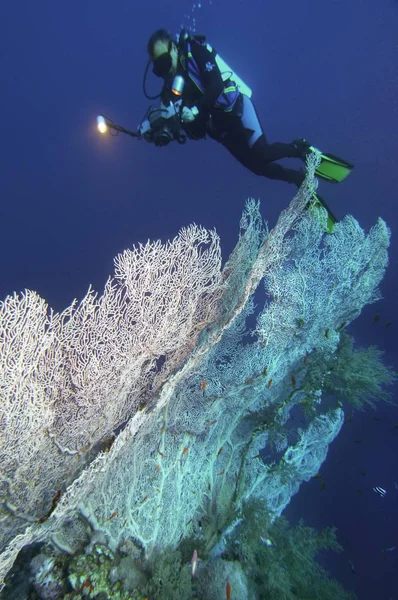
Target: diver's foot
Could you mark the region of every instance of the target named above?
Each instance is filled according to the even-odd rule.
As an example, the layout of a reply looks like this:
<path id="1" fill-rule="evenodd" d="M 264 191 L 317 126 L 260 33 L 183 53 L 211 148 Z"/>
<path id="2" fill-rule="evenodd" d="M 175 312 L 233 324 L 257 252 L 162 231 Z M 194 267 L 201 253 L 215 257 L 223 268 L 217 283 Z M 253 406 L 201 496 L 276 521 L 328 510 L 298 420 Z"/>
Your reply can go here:
<path id="1" fill-rule="evenodd" d="M 296 157 L 305 160 L 308 155 L 311 151 L 311 144 L 306 140 L 304 138 L 300 139 L 296 139 L 291 142 L 291 146 L 295 149 L 296 155 Z"/>

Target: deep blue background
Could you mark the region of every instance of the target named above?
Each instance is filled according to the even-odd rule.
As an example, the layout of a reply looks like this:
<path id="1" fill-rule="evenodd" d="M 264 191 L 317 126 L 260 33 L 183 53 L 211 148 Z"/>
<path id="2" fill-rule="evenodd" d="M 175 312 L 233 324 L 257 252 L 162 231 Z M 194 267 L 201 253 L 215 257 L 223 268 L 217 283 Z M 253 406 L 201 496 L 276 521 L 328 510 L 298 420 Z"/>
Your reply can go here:
<path id="1" fill-rule="evenodd" d="M 398 252 L 396 243 L 398 187 L 398 2 L 394 0 L 314 0 L 266 2 L 261 0 L 204 0 L 200 9 L 187 0 L 136 2 L 124 0 L 71 0 L 67 2 L 3 0 L 0 7 L 0 104 L 1 126 L 0 175 L 1 228 L 0 235 L 0 297 L 25 288 L 35 289 L 57 310 L 63 310 L 75 297 L 82 298 L 91 282 L 100 293 L 113 268 L 112 258 L 125 248 L 150 239 L 175 237 L 180 227 L 194 222 L 219 231 L 225 259 L 236 242 L 240 216 L 246 197 L 261 198 L 263 215 L 272 226 L 294 192 L 293 186 L 258 178 L 234 161 L 222 147 L 210 140 L 160 148 L 120 135 L 117 139 L 97 134 L 95 119 L 100 112 L 135 130 L 149 104 L 142 94 L 142 78 L 146 60 L 146 41 L 159 26 L 175 31 L 197 18 L 196 27 L 253 89 L 253 97 L 269 141 L 285 141 L 304 136 L 321 149 L 343 156 L 357 165 L 351 177 L 340 186 L 321 185 L 321 191 L 339 218 L 352 213 L 367 231 L 381 215 L 392 229 L 391 263 L 382 285 L 383 300 L 366 310 L 349 329 L 361 345 L 377 344 L 385 350 L 387 363 L 397 365 L 396 323 Z M 318 479 L 304 485 L 286 512 L 294 519 L 304 516 L 308 525 L 335 524 L 346 552 L 326 561 L 335 575 L 356 591 L 360 600 L 398 598 L 397 583 L 398 549 L 382 558 L 381 549 L 398 544 L 398 493 L 393 482 L 398 480 L 398 408 L 382 406 L 378 422 L 371 410 L 355 415 L 332 446 L 322 472 L 327 486 L 321 491 Z M 384 499 L 371 490 L 375 484 L 388 489 Z M 149 92 L 157 93 L 159 82 L 149 77 Z M 348 561 L 355 563 L 356 575 L 352 575 Z M 376 311 L 382 316 L 377 324 L 372 323 Z"/>

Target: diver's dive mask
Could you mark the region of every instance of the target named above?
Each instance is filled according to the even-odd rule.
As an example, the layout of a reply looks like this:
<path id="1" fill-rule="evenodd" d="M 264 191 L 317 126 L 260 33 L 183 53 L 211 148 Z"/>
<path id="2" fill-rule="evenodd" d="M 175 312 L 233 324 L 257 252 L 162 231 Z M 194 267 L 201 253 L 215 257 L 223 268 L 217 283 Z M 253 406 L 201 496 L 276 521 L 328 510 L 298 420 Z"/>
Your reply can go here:
<path id="1" fill-rule="evenodd" d="M 171 54 L 173 42 L 170 40 L 168 47 L 168 51 L 160 55 L 155 59 L 153 63 L 153 67 L 152 72 L 158 77 L 165 77 L 171 69 L 172 63 L 172 59 Z"/>

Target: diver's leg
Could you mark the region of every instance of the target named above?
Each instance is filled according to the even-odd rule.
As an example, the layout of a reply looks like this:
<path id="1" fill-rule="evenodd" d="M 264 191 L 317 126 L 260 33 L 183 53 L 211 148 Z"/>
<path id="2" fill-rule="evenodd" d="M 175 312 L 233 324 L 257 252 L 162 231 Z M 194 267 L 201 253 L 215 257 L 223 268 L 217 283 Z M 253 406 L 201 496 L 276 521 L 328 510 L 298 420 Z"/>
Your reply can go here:
<path id="1" fill-rule="evenodd" d="M 305 171 L 289 169 L 281 165 L 273 162 L 267 162 L 263 152 L 261 151 L 264 147 L 262 139 L 263 139 L 263 134 L 251 149 L 243 136 L 239 136 L 235 133 L 233 137 L 227 136 L 222 143 L 237 160 L 244 166 L 257 175 L 264 176 L 271 179 L 279 180 L 294 184 L 300 187 L 305 178 Z"/>
<path id="2" fill-rule="evenodd" d="M 301 149 L 294 144 L 280 143 L 268 144 L 257 115 L 254 105 L 247 96 L 243 96 L 243 100 L 238 113 L 230 117 L 235 120 L 233 127 L 227 125 L 227 119 L 222 123 L 223 135 L 218 139 L 240 163 L 257 175 L 292 183 L 300 187 L 305 177 L 304 171 L 289 169 L 273 162 L 283 158 L 300 158 L 302 154 Z"/>
<path id="3" fill-rule="evenodd" d="M 243 96 L 242 111 L 240 117 L 241 122 L 240 126 L 246 133 L 247 143 L 254 153 L 261 154 L 261 159 L 270 162 L 285 158 L 302 158 L 302 149 L 296 144 L 297 140 L 291 143 L 284 143 L 280 142 L 269 144 L 262 128 L 254 105 L 250 98 Z"/>
<path id="4" fill-rule="evenodd" d="M 290 169 L 273 162 L 274 158 L 269 158 L 285 151 L 284 157 L 297 157 L 297 148 L 294 147 L 295 155 L 286 156 L 286 146 L 291 147 L 292 144 L 277 143 L 268 145 L 264 134 L 257 141 L 247 154 L 248 163 L 253 165 L 256 170 L 257 174 L 262 175 L 268 178 L 280 180 L 296 184 L 299 188 L 305 179 L 305 171 L 301 169 L 299 170 Z"/>

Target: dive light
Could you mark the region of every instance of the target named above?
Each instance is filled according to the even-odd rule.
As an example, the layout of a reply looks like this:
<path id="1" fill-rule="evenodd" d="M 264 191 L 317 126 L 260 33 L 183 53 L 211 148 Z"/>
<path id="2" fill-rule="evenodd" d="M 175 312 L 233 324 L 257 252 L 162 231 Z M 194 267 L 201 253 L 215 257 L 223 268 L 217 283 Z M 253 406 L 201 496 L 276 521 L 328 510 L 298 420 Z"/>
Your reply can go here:
<path id="1" fill-rule="evenodd" d="M 97 127 L 101 134 L 102 133 L 103 134 L 107 132 L 108 130 L 108 126 L 105 119 L 102 115 L 98 115 L 100 116 L 97 116 Z"/>
<path id="2" fill-rule="evenodd" d="M 184 89 L 185 83 L 184 77 L 181 75 L 176 75 L 173 80 L 171 90 L 175 97 L 180 98 L 182 95 Z"/>
<path id="3" fill-rule="evenodd" d="M 114 123 L 111 119 L 102 115 L 97 115 L 97 128 L 100 133 L 104 134 L 109 132 L 112 135 L 118 135 L 116 134 L 112 134 L 111 130 L 115 130 L 116 132 L 120 132 L 124 133 L 133 137 L 140 137 L 140 132 L 134 132 Z"/>

